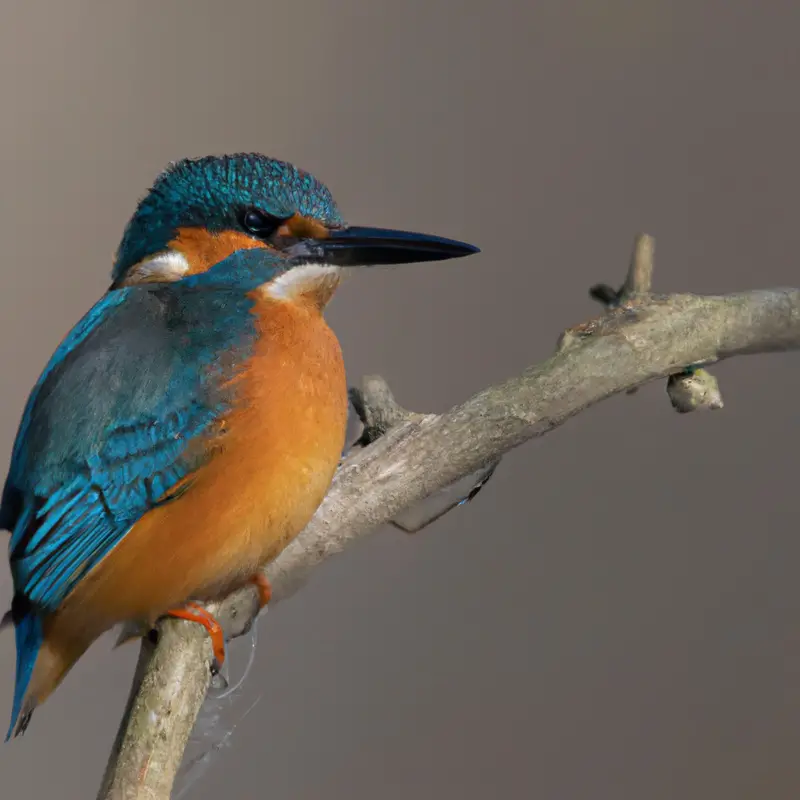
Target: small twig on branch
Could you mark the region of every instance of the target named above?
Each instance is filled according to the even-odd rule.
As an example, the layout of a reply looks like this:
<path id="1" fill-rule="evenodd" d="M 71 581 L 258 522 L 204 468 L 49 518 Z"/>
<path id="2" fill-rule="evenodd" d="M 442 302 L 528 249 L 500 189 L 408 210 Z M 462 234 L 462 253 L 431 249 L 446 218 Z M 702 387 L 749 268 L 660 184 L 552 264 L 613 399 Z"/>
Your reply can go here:
<path id="1" fill-rule="evenodd" d="M 620 302 L 624 303 L 636 298 L 645 296 L 650 294 L 652 286 L 653 275 L 655 264 L 655 241 L 653 237 L 647 234 L 641 234 L 636 237 L 629 267 L 625 281 L 620 291 Z"/>
<path id="2" fill-rule="evenodd" d="M 365 377 L 360 388 L 353 387 L 349 391 L 350 400 L 363 426 L 362 436 L 354 444 L 358 447 L 365 447 L 384 435 L 389 429 L 411 419 L 419 419 L 422 415 L 407 411 L 397 403 L 391 390 L 382 377 L 373 375 Z"/>
<path id="3" fill-rule="evenodd" d="M 679 410 L 721 406 L 721 398 L 700 367 L 732 356 L 800 349 L 800 289 L 773 289 L 720 296 L 652 295 L 653 239 L 638 237 L 627 279 L 618 292 L 602 284 L 591 291 L 608 308 L 602 316 L 564 332 L 554 356 L 504 383 L 485 390 L 442 415 L 409 414 L 398 407 L 384 383 L 373 377 L 356 397 L 372 443 L 345 459 L 327 496 L 309 526 L 264 570 L 273 587 L 273 604 L 291 595 L 320 563 L 431 494 L 488 465 L 513 447 L 546 433 L 593 404 L 656 379 L 670 378 L 670 397 Z M 145 640 L 131 695 L 98 797 L 168 799 L 188 738 L 208 687 L 212 651 L 202 627 L 177 620 L 161 622 L 158 646 Z M 211 608 L 231 637 L 247 631 L 257 607 L 255 591 L 247 588 Z"/>
<path id="4" fill-rule="evenodd" d="M 596 300 L 608 308 L 614 308 L 645 297 L 651 293 L 652 282 L 655 263 L 655 241 L 653 237 L 647 234 L 640 234 L 635 239 L 628 270 L 623 285 L 618 291 L 606 284 L 597 284 L 590 289 L 590 295 Z"/>

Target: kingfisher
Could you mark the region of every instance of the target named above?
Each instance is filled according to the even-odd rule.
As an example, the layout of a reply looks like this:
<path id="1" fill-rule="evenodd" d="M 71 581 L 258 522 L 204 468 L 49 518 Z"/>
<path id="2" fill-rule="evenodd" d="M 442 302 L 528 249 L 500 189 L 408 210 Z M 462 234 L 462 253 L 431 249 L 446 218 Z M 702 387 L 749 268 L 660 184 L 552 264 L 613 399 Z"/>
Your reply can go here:
<path id="1" fill-rule="evenodd" d="M 254 153 L 181 160 L 160 174 L 128 223 L 115 256 L 110 288 L 65 337 L 48 362 L 30 394 L 21 419 L 0 504 L 0 527 L 10 532 L 9 559 L 15 593 L 6 620 L 15 626 L 16 680 L 8 739 L 25 731 L 35 708 L 46 700 L 85 651 L 103 633 L 120 624 L 145 633 L 166 615 L 192 620 L 208 630 L 217 666 L 225 657 L 223 630 L 202 605 L 254 581 L 264 607 L 272 592 L 261 571 L 309 522 L 329 487 L 343 451 L 347 413 L 345 374 L 340 344 L 322 316 L 346 268 L 443 260 L 479 252 L 473 245 L 432 235 L 346 225 L 328 188 L 313 175 L 286 162 Z"/>

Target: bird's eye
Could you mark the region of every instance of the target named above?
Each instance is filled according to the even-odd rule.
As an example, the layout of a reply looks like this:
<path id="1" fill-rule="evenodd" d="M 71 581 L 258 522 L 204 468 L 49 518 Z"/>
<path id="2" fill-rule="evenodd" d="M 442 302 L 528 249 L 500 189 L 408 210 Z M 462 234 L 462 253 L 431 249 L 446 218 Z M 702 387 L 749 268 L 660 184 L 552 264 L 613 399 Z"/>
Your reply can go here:
<path id="1" fill-rule="evenodd" d="M 242 219 L 242 224 L 245 229 L 252 234 L 259 237 L 264 237 L 272 235 L 285 220 L 280 219 L 255 208 L 248 208 L 243 212 Z"/>

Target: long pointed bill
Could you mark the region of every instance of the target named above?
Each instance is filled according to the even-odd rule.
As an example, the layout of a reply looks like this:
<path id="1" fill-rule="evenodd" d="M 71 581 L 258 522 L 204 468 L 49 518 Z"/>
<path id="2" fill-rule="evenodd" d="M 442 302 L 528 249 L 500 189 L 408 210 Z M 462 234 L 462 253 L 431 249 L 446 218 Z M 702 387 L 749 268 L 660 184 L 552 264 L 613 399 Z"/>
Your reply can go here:
<path id="1" fill-rule="evenodd" d="M 462 242 L 425 234 L 397 230 L 363 227 L 350 227 L 330 230 L 325 237 L 302 240 L 288 250 L 287 254 L 295 261 L 320 261 L 327 264 L 348 267 L 399 264 L 443 260 L 461 257 L 480 252 L 478 247 Z"/>

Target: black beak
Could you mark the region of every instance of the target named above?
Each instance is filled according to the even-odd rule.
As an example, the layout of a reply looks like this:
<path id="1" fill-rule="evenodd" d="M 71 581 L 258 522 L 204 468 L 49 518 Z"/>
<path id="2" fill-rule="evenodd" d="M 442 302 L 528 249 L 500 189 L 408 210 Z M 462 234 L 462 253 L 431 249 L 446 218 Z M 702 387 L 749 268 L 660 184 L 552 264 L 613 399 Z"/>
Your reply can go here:
<path id="1" fill-rule="evenodd" d="M 461 257 L 480 252 L 478 248 L 469 244 L 436 236 L 397 230 L 362 227 L 349 227 L 331 230 L 328 237 L 302 240 L 287 250 L 287 255 L 297 263 L 314 261 L 346 267 L 399 264 L 443 260 Z"/>

